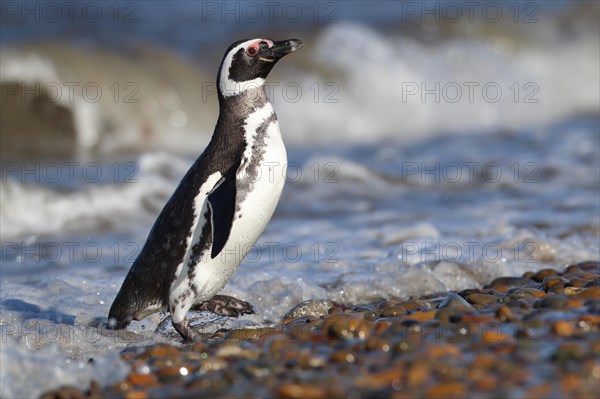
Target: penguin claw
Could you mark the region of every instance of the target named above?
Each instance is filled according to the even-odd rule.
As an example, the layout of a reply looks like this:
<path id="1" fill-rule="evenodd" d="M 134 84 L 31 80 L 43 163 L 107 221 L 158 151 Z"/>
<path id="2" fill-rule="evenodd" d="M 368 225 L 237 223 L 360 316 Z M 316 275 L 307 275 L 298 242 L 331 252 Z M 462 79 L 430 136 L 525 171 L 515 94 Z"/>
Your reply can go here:
<path id="1" fill-rule="evenodd" d="M 199 337 L 193 330 L 189 325 L 189 321 L 185 318 L 182 322 L 178 323 L 172 322 L 174 329 L 180 334 L 183 339 L 184 343 L 192 343 L 198 341 L 200 341 Z"/>
<path id="2" fill-rule="evenodd" d="M 222 295 L 215 295 L 214 297 L 207 301 L 195 306 L 193 309 L 199 311 L 209 311 L 217 314 L 221 316 L 234 317 L 238 317 L 245 314 L 254 314 L 255 312 L 252 305 L 249 303 L 230 296 Z"/>

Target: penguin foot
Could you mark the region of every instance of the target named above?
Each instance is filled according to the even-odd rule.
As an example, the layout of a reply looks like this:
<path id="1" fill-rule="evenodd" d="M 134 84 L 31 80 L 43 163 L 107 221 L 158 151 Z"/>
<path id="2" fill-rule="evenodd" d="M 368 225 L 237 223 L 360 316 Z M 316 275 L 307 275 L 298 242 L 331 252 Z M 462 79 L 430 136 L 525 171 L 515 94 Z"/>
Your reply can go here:
<path id="1" fill-rule="evenodd" d="M 190 343 L 200 341 L 199 337 L 189 325 L 189 321 L 185 318 L 182 322 L 178 323 L 172 322 L 174 329 L 180 334 L 183 339 L 184 343 Z"/>
<path id="2" fill-rule="evenodd" d="M 255 314 L 253 307 L 250 303 L 225 295 L 216 295 L 212 298 L 192 308 L 195 310 L 200 311 L 210 311 L 221 316 L 236 317 L 246 314 Z"/>

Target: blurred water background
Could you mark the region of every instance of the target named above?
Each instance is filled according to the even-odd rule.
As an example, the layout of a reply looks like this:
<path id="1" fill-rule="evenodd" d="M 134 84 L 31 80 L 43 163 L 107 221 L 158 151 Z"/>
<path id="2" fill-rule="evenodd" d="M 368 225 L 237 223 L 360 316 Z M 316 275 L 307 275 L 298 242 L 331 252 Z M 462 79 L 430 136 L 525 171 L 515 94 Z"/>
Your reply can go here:
<path id="1" fill-rule="evenodd" d="M 288 308 L 304 300 L 317 298 L 356 303 L 382 298 L 480 286 L 499 276 L 599 258 L 600 214 L 599 177 L 599 3 L 595 1 L 434 2 L 350 1 L 303 2 L 87 1 L 66 2 L 4 1 L 1 6 L 0 54 L 2 179 L 0 183 L 1 280 L 0 305 L 2 397 L 31 396 L 65 383 L 86 386 L 92 378 L 106 385 L 126 373 L 116 354 L 125 347 L 172 339 L 155 332 L 159 316 L 131 325 L 132 335 L 109 335 L 89 324 L 105 317 L 126 273 L 161 208 L 189 166 L 209 141 L 218 113 L 214 81 L 223 52 L 231 42 L 245 37 L 302 38 L 306 48 L 284 59 L 271 73 L 267 89 L 276 110 L 289 155 L 288 182 L 272 222 L 224 291 L 254 304 L 258 314 L 233 323 L 265 324 L 278 321 Z M 232 321 L 219 320 L 215 329 Z"/>

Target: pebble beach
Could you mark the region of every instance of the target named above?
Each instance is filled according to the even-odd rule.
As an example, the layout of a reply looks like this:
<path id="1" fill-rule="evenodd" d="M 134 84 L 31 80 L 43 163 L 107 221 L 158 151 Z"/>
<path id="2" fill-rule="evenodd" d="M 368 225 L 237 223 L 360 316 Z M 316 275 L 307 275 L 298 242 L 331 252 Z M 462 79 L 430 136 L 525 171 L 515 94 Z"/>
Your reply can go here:
<path id="1" fill-rule="evenodd" d="M 43 394 L 41 398 L 124 398 L 263 397 L 308 399 L 389 397 L 394 398 L 596 398 L 600 390 L 600 262 L 582 262 L 561 270 L 547 269 L 526 273 L 521 277 L 500 277 L 481 289 L 436 293 L 420 297 L 390 298 L 368 304 L 352 305 L 328 301 L 310 300 L 297 305 L 277 324 L 268 327 L 224 330 L 206 336 L 204 341 L 188 345 L 160 344 L 126 349 L 120 356 L 131 368 L 127 377 L 114 385 L 101 388 L 94 381 L 86 391 L 69 386 Z"/>

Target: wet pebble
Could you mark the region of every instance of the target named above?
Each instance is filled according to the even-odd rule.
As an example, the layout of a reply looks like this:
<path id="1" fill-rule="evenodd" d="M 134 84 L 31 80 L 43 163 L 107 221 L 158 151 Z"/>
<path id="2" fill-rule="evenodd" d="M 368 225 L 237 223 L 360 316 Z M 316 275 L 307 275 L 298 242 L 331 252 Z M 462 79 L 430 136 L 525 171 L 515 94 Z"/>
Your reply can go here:
<path id="1" fill-rule="evenodd" d="M 282 383 L 277 389 L 277 393 L 280 398 L 291 399 L 324 399 L 328 398 L 327 391 L 325 388 L 310 384 L 286 383 Z"/>
<path id="2" fill-rule="evenodd" d="M 339 307 L 339 305 L 334 302 L 330 300 L 307 300 L 295 306 L 291 309 L 284 315 L 283 319 L 296 319 L 309 316 L 320 317 L 329 314 L 329 310 L 334 307 Z"/>
<path id="3" fill-rule="evenodd" d="M 431 398 L 446 398 L 450 399 L 454 398 L 459 399 L 466 397 L 468 390 L 467 386 L 463 383 L 459 382 L 446 382 L 435 385 L 427 390 L 426 397 Z"/>
<path id="4" fill-rule="evenodd" d="M 598 286 L 594 286 L 592 287 L 588 287 L 574 293 L 574 297 L 584 299 L 600 300 L 600 287 Z"/>
<path id="5" fill-rule="evenodd" d="M 400 306 L 393 306 L 391 307 L 385 308 L 381 313 L 381 317 L 387 317 L 400 316 L 408 314 L 407 310 Z"/>
<path id="6" fill-rule="evenodd" d="M 547 294 L 542 290 L 533 288 L 520 288 L 513 291 L 509 291 L 507 298 L 510 300 L 520 300 L 531 301 L 542 297 Z"/>
<path id="7" fill-rule="evenodd" d="M 554 292 L 559 288 L 561 288 L 565 286 L 568 282 L 568 280 L 558 276 L 550 276 L 545 278 L 542 282 L 542 286 L 541 287 L 544 291 L 549 292 Z"/>
<path id="8" fill-rule="evenodd" d="M 158 383 L 158 380 L 156 375 L 150 372 L 146 373 L 133 372 L 128 375 L 128 382 L 134 385 L 142 387 L 147 387 L 159 384 Z"/>
<path id="9" fill-rule="evenodd" d="M 517 315 L 515 313 L 510 307 L 506 306 L 501 306 L 501 307 L 497 309 L 495 314 L 496 318 L 500 320 L 501 321 L 515 321 L 519 319 Z"/>
<path id="10" fill-rule="evenodd" d="M 457 308 L 467 310 L 472 310 L 473 306 L 469 302 L 459 295 L 453 293 L 449 293 L 445 298 L 437 307 L 440 308 Z"/>
<path id="11" fill-rule="evenodd" d="M 425 301 L 419 300 L 409 300 L 411 301 L 407 301 L 401 302 L 397 305 L 409 311 L 414 311 L 420 309 L 431 309 L 433 306 L 429 303 Z"/>
<path id="12" fill-rule="evenodd" d="M 361 313 L 352 313 L 350 314 L 332 314 L 325 317 L 321 325 L 321 332 L 326 335 L 334 338 L 347 339 L 358 337 L 362 339 L 366 339 L 366 333 L 369 329 L 365 326 L 364 319 L 364 315 Z"/>
<path id="13" fill-rule="evenodd" d="M 466 299 L 469 303 L 471 303 L 475 305 L 488 305 L 488 304 L 497 302 L 498 298 L 498 297 L 493 295 L 487 294 L 482 294 L 478 293 L 476 294 L 472 294 L 467 296 Z"/>
<path id="14" fill-rule="evenodd" d="M 546 278 L 550 276 L 555 276 L 560 274 L 557 270 L 551 269 L 542 269 L 531 276 L 531 280 L 538 282 L 541 282 Z"/>
<path id="15" fill-rule="evenodd" d="M 551 296 L 547 296 L 538 300 L 534 304 L 534 308 L 542 308 L 561 309 L 565 307 L 569 300 L 570 300 L 568 296 L 564 295 L 555 295 Z"/>
<path id="16" fill-rule="evenodd" d="M 486 288 L 495 289 L 499 287 L 513 288 L 518 287 L 535 287 L 538 285 L 529 278 L 519 277 L 501 277 L 492 281 Z M 507 292 L 505 291 L 498 291 L 501 292 Z"/>

